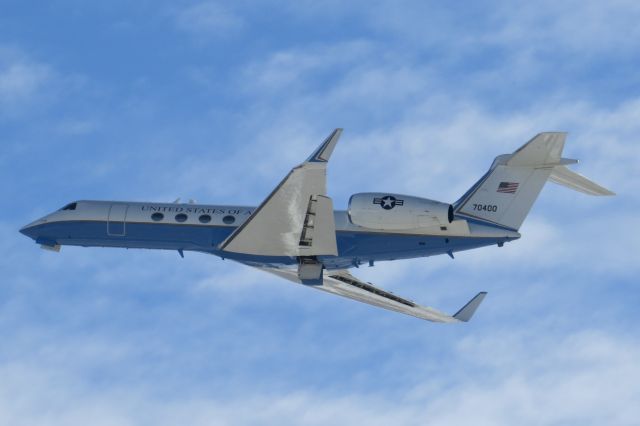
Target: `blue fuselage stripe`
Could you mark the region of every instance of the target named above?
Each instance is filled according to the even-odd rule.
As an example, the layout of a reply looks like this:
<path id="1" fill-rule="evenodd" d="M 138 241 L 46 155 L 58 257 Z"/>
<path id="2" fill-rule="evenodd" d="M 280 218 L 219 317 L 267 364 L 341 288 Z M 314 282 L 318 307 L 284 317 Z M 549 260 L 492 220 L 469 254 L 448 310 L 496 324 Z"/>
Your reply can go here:
<path id="1" fill-rule="evenodd" d="M 123 235 L 109 235 L 107 221 L 83 221 L 63 221 L 51 222 L 35 226 L 29 230 L 32 236 L 54 240 L 59 244 L 85 246 L 139 248 L 200 251 L 231 259 L 247 262 L 283 264 L 295 264 L 297 260 L 291 257 L 271 257 L 246 255 L 224 252 L 218 249 L 218 245 L 228 237 L 237 227 L 231 226 L 126 222 Z M 339 268 L 353 266 L 361 262 L 423 257 L 476 248 L 510 240 L 503 237 L 455 237 L 409 234 L 392 234 L 380 232 L 343 231 L 337 230 L 338 256 L 321 257 L 328 268 Z"/>

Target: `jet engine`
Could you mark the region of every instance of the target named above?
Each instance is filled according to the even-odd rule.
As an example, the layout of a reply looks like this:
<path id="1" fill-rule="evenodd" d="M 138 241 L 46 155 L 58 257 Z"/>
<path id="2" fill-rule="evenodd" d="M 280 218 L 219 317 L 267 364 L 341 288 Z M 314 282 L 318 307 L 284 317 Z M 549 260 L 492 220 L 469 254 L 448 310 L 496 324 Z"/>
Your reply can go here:
<path id="1" fill-rule="evenodd" d="M 350 198 L 348 212 L 351 223 L 366 228 L 388 231 L 413 229 L 447 225 L 453 221 L 453 207 L 449 204 L 417 197 L 384 193 L 360 193 L 354 195 Z"/>

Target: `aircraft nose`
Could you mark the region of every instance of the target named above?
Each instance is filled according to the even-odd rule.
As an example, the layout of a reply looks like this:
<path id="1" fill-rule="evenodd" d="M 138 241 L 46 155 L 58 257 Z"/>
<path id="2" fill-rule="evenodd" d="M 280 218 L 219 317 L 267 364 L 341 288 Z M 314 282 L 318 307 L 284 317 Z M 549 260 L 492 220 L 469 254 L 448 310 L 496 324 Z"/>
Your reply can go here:
<path id="1" fill-rule="evenodd" d="M 36 226 L 42 224 L 44 221 L 41 219 L 38 220 L 30 223 L 20 228 L 19 232 L 28 237 L 31 238 L 35 239 L 36 237 Z"/>
<path id="2" fill-rule="evenodd" d="M 19 232 L 28 237 L 32 237 L 31 232 L 33 227 L 30 223 L 29 225 L 26 225 L 21 228 L 20 228 Z"/>

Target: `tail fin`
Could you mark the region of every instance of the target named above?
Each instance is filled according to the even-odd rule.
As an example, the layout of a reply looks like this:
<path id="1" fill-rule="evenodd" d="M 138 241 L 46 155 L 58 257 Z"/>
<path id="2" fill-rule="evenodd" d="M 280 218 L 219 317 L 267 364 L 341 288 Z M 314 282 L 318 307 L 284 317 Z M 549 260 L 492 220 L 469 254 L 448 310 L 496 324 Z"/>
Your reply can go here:
<path id="1" fill-rule="evenodd" d="M 487 222 L 512 230 L 519 229 L 544 185 L 548 179 L 573 189 L 593 195 L 613 195 L 613 193 L 564 167 L 568 164 L 576 163 L 578 161 L 561 158 L 567 133 L 555 132 L 548 132 L 539 134 L 512 154 L 498 156 L 487 173 L 459 200 L 454 204 L 455 214 L 460 217 Z"/>

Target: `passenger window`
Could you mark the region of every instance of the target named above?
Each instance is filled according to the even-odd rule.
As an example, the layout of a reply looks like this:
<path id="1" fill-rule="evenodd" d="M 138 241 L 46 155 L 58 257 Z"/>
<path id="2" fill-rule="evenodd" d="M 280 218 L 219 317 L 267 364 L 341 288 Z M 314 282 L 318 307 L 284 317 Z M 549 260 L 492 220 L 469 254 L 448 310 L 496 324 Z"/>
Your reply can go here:
<path id="1" fill-rule="evenodd" d="M 230 215 L 228 215 L 223 217 L 223 222 L 226 224 L 233 224 L 235 221 L 235 217 Z"/>
<path id="2" fill-rule="evenodd" d="M 199 221 L 202 223 L 209 223 L 211 220 L 212 219 L 210 215 L 206 214 L 204 214 L 199 217 Z"/>
<path id="3" fill-rule="evenodd" d="M 159 221 L 163 220 L 164 216 L 162 213 L 156 212 L 151 215 L 152 220 L 155 221 Z"/>
<path id="4" fill-rule="evenodd" d="M 183 213 L 180 213 L 175 216 L 175 220 L 178 222 L 182 222 L 181 223 L 186 221 L 188 217 L 187 215 Z"/>

